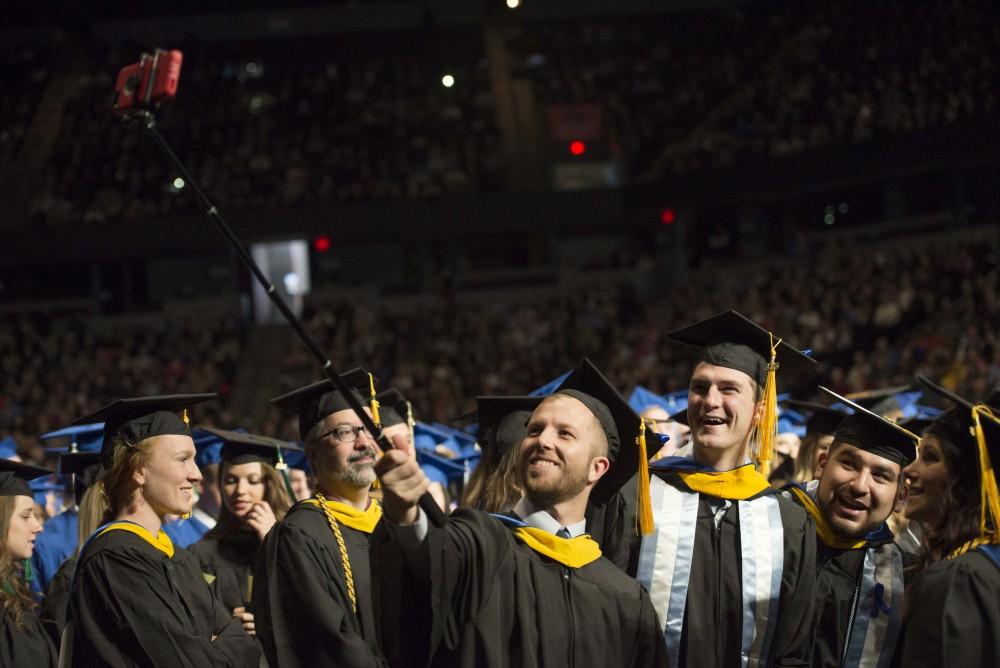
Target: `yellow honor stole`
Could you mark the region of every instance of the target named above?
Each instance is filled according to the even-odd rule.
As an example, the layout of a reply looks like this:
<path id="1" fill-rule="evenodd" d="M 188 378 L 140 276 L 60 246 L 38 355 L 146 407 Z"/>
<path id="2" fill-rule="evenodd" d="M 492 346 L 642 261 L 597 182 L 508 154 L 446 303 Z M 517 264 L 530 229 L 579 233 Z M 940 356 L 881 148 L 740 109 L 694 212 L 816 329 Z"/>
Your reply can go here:
<path id="1" fill-rule="evenodd" d="M 97 534 L 99 536 L 113 530 L 120 530 L 129 532 L 138 536 L 150 545 L 165 554 L 168 558 L 172 558 L 175 551 L 174 546 L 169 536 L 161 528 L 155 539 L 149 531 L 140 525 L 129 521 L 118 521 L 109 525 Z"/>
<path id="2" fill-rule="evenodd" d="M 857 549 L 865 547 L 868 541 L 864 539 L 856 540 L 838 538 L 822 512 L 816 503 L 806 491 L 796 486 L 791 486 L 790 490 L 799 500 L 807 512 L 811 515 L 815 522 L 817 535 L 826 546 L 836 549 Z"/>
<path id="3" fill-rule="evenodd" d="M 589 535 L 582 535 L 575 538 L 562 538 L 538 528 L 525 526 L 516 528 L 514 532 L 518 539 L 534 551 L 550 558 L 568 567 L 576 569 L 596 561 L 602 554 L 600 547 Z"/>
<path id="4" fill-rule="evenodd" d="M 364 533 L 371 534 L 383 516 L 381 507 L 375 500 L 371 500 L 367 509 L 362 511 L 344 503 L 327 499 L 322 506 L 318 499 L 310 498 L 303 502 L 318 507 L 322 510 L 324 506 L 341 524 Z"/>
<path id="5" fill-rule="evenodd" d="M 694 491 L 718 498 L 730 500 L 745 500 L 753 497 L 768 489 L 770 486 L 766 478 L 750 463 L 735 469 L 720 472 L 712 471 L 699 471 L 693 472 L 678 470 L 674 470 L 687 487 Z"/>

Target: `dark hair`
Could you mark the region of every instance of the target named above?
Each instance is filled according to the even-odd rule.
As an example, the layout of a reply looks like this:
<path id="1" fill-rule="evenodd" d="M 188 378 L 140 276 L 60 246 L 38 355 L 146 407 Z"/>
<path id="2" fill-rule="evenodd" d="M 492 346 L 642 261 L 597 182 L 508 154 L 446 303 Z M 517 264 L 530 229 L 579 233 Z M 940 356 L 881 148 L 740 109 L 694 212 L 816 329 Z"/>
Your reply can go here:
<path id="1" fill-rule="evenodd" d="M 0 545 L 0 581 L 3 585 L 0 589 L 0 606 L 2 606 L 2 614 L 6 614 L 20 631 L 25 628 L 21 617 L 22 612 L 33 609 L 35 604 L 26 585 L 18 573 L 20 567 L 6 547 L 7 534 L 9 530 L 16 507 L 18 496 L 0 496 L 0 537 L 3 541 Z"/>
<path id="2" fill-rule="evenodd" d="M 978 535 L 981 510 L 979 468 L 976 450 L 963 442 L 963 435 L 968 429 L 968 421 L 956 408 L 943 413 L 926 432 L 938 440 L 949 476 L 949 480 L 940 503 L 941 512 L 938 521 L 932 525 L 925 526 L 920 550 L 912 570 L 919 572 L 931 564 L 947 557 L 950 553 Z"/>

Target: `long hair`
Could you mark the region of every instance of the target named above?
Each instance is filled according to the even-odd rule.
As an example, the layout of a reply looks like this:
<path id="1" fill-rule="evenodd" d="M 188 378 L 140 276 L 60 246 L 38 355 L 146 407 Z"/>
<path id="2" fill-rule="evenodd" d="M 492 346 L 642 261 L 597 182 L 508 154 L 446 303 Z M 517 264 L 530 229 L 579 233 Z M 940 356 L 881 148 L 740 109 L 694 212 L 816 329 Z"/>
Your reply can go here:
<path id="1" fill-rule="evenodd" d="M 520 447 L 512 446 L 502 456 L 493 471 L 484 471 L 484 480 L 478 504 L 479 509 L 487 512 L 498 513 L 510 510 L 523 494 L 523 487 L 520 481 L 518 471 L 518 464 L 520 457 Z"/>
<path id="2" fill-rule="evenodd" d="M 22 612 L 32 609 L 35 605 L 27 586 L 19 575 L 20 566 L 6 548 L 6 542 L 12 519 L 16 506 L 17 496 L 0 496 L 0 535 L 3 541 L 0 545 L 0 603 L 2 603 L 3 611 L 14 623 L 19 630 L 24 628 L 21 618 Z"/>
<path id="3" fill-rule="evenodd" d="M 793 482 L 808 482 L 813 480 L 815 472 L 816 456 L 821 439 L 825 437 L 823 434 L 812 433 L 807 435 L 802 439 L 798 455 L 795 461 L 795 466 L 792 478 Z"/>
<path id="4" fill-rule="evenodd" d="M 77 556 L 90 536 L 103 524 L 102 520 L 107 506 L 104 496 L 104 492 L 99 481 L 86 489 L 79 503 L 78 518 L 78 542 L 76 552 Z"/>
<path id="5" fill-rule="evenodd" d="M 921 548 L 912 570 L 919 572 L 931 564 L 945 558 L 953 551 L 978 535 L 981 509 L 978 462 L 975 451 L 949 437 L 949 432 L 960 433 L 968 427 L 954 410 L 943 415 L 929 428 L 928 433 L 936 437 L 940 445 L 949 476 L 940 505 L 940 513 L 938 521 L 932 525 L 925 526 L 921 542 Z"/>
<path id="6" fill-rule="evenodd" d="M 113 444 L 112 462 L 100 480 L 93 486 L 100 501 L 96 501 L 101 512 L 101 524 L 113 521 L 124 510 L 131 504 L 138 486 L 133 476 L 138 469 L 148 461 L 153 443 L 153 439 L 146 439 L 133 446 L 124 444 L 120 439 Z"/>
<path id="7" fill-rule="evenodd" d="M 262 480 L 264 484 L 264 491 L 263 500 L 269 504 L 277 521 L 281 521 L 292 506 L 281 475 L 272 465 L 261 463 Z M 245 525 L 228 508 L 225 502 L 224 479 L 230 464 L 224 461 L 219 467 L 217 481 L 223 497 L 217 522 L 215 526 L 205 534 L 204 539 L 218 539 L 228 536 L 245 529 Z"/>

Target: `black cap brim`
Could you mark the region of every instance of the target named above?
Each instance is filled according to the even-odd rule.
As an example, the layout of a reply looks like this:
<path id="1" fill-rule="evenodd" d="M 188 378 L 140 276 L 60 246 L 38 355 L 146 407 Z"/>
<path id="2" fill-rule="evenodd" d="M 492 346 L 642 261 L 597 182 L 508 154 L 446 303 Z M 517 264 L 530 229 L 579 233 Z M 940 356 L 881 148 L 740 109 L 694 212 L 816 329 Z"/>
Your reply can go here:
<path id="1" fill-rule="evenodd" d="M 793 410 L 807 414 L 806 427 L 806 435 L 832 435 L 840 424 L 849 414 L 843 411 L 817 403 L 790 399 L 781 404 Z"/>
<path id="2" fill-rule="evenodd" d="M 390 388 L 377 394 L 376 398 L 379 403 L 379 408 L 382 428 L 399 424 L 406 424 L 409 411 L 409 402 L 401 392 L 394 388 Z"/>
<path id="3" fill-rule="evenodd" d="M 350 403 L 334 386 L 330 379 L 323 379 L 274 398 L 269 401 L 285 413 L 298 414 L 300 437 L 303 441 L 314 426 L 333 413 L 351 409 Z M 357 367 L 340 375 L 340 377 L 363 406 L 369 393 L 369 378 L 367 370 Z"/>
<path id="4" fill-rule="evenodd" d="M 274 466 L 284 458 L 284 451 L 302 451 L 302 447 L 270 437 L 209 427 L 199 427 L 198 430 L 215 436 L 222 440 L 221 460 L 229 464 L 240 464 L 258 462 Z"/>
<path id="5" fill-rule="evenodd" d="M 0 459 L 0 496 L 24 496 L 33 497 L 33 491 L 27 482 L 44 476 L 51 475 L 53 471 L 43 468 L 8 459 Z"/>
<path id="6" fill-rule="evenodd" d="M 105 423 L 101 454 L 106 464 L 110 461 L 113 454 L 112 449 L 117 438 L 134 445 L 148 438 L 161 435 L 190 435 L 189 424 L 176 415 L 177 411 L 185 410 L 190 407 L 217 397 L 217 393 L 196 393 L 118 399 L 104 406 L 93 413 L 75 420 L 73 424 Z"/>
<path id="7" fill-rule="evenodd" d="M 816 362 L 809 356 L 787 343 L 781 336 L 775 335 L 734 310 L 729 310 L 685 327 L 669 332 L 666 337 L 676 342 L 702 348 L 698 361 L 739 370 L 751 377 L 760 385 L 764 384 L 772 343 L 779 341 L 775 359 L 782 377 L 813 369 Z"/>
<path id="8" fill-rule="evenodd" d="M 527 433 L 527 421 L 533 411 L 544 398 L 539 396 L 481 396 L 476 398 L 478 419 L 479 417 L 477 439 L 484 456 L 497 462 L 511 448 L 520 445 Z"/>
<path id="9" fill-rule="evenodd" d="M 903 467 L 914 461 L 919 437 L 899 425 L 820 385 L 819 389 L 834 399 L 854 409 L 854 413 L 844 418 L 834 433 L 834 441 L 846 443 L 894 462 Z"/>

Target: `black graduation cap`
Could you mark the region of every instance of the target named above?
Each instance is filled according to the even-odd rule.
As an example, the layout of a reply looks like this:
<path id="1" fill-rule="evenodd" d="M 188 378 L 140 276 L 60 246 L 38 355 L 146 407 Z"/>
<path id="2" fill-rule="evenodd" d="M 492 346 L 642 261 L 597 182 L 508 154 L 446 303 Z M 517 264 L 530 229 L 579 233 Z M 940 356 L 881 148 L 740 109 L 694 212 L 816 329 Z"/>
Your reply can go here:
<path id="1" fill-rule="evenodd" d="M 289 451 L 303 451 L 301 447 L 271 437 L 202 426 L 198 430 L 214 435 L 222 440 L 221 457 L 222 461 L 232 464 L 241 464 L 257 462 L 274 466 L 283 459 L 282 449 Z"/>
<path id="2" fill-rule="evenodd" d="M 916 458 L 916 447 L 919 441 L 918 436 L 894 422 L 857 404 L 825 387 L 820 386 L 819 389 L 838 401 L 854 409 L 854 413 L 844 417 L 834 432 L 834 441 L 847 443 L 858 448 L 872 453 L 905 467 Z"/>
<path id="3" fill-rule="evenodd" d="M 702 348 L 698 361 L 741 371 L 753 378 L 761 387 L 765 386 L 768 365 L 770 361 L 772 345 L 780 339 L 733 309 L 671 332 L 666 337 L 681 343 Z M 811 368 L 817 362 L 782 339 L 777 347 L 775 361 L 784 372 L 793 373 Z"/>
<path id="4" fill-rule="evenodd" d="M 533 411 L 544 398 L 540 396 L 477 396 L 478 431 L 477 440 L 485 456 L 497 461 L 511 448 L 518 447 L 527 434 L 527 423 Z"/>
<path id="5" fill-rule="evenodd" d="M 639 449 L 636 444 L 642 422 L 641 418 L 620 393 L 588 359 L 584 358 L 556 389 L 555 393 L 568 395 L 582 402 L 597 418 L 607 438 L 609 446 L 609 457 L 612 463 L 610 469 L 596 484 L 591 494 L 592 502 L 601 506 L 620 490 L 639 469 L 640 461 Z"/>
<path id="6" fill-rule="evenodd" d="M 959 446 L 963 452 L 971 455 L 977 452 L 978 445 L 975 436 L 972 412 L 974 403 L 966 399 L 921 375 L 916 375 L 917 382 L 933 393 L 953 403 L 954 407 L 946 411 L 935 419 L 927 429 L 931 432 L 937 432 L 948 440 Z M 991 451 L 991 457 L 995 460 L 997 456 Z M 990 420 L 983 420 L 984 428 Z M 996 448 L 1000 448 L 999 442 Z"/>
<path id="7" fill-rule="evenodd" d="M 8 459 L 0 459 L 0 496 L 24 496 L 33 497 L 33 492 L 27 481 L 52 474 L 51 470 Z"/>
<path id="8" fill-rule="evenodd" d="M 148 438 L 161 435 L 180 435 L 191 436 L 186 417 L 187 407 L 218 397 L 217 393 L 200 393 L 198 394 L 184 394 L 118 399 L 90 414 L 75 420 L 73 424 L 105 423 L 101 455 L 105 464 L 110 463 L 113 453 L 113 444 L 117 438 L 128 444 L 134 445 Z M 176 411 L 185 411 L 184 418 L 178 416 Z"/>
<path id="9" fill-rule="evenodd" d="M 299 437 L 304 440 L 311 429 L 329 415 L 344 410 L 349 410 L 350 406 L 345 397 L 337 390 L 328 378 L 271 399 L 270 402 L 286 413 L 299 415 Z M 369 373 L 361 367 L 357 367 L 339 376 L 363 405 L 369 389 Z"/>
<path id="10" fill-rule="evenodd" d="M 94 485 L 103 473 L 102 463 L 102 456 L 100 452 L 66 452 L 59 455 L 57 471 L 60 475 L 73 475 L 74 495 L 78 506 L 86 489 Z"/>
<path id="11" fill-rule="evenodd" d="M 377 394 L 376 398 L 379 403 L 379 409 L 382 428 L 400 424 L 407 424 L 407 417 L 409 413 L 409 402 L 401 392 L 394 388 L 390 388 Z"/>
<path id="12" fill-rule="evenodd" d="M 790 399 L 782 402 L 788 408 L 808 414 L 806 422 L 806 435 L 832 435 L 840 423 L 848 416 L 847 412 L 825 405 L 806 401 Z"/>
<path id="13" fill-rule="evenodd" d="M 100 466 L 101 460 L 101 454 L 98 452 L 68 452 L 59 454 L 57 473 L 61 475 L 81 475 L 89 468 L 93 466 Z"/>

